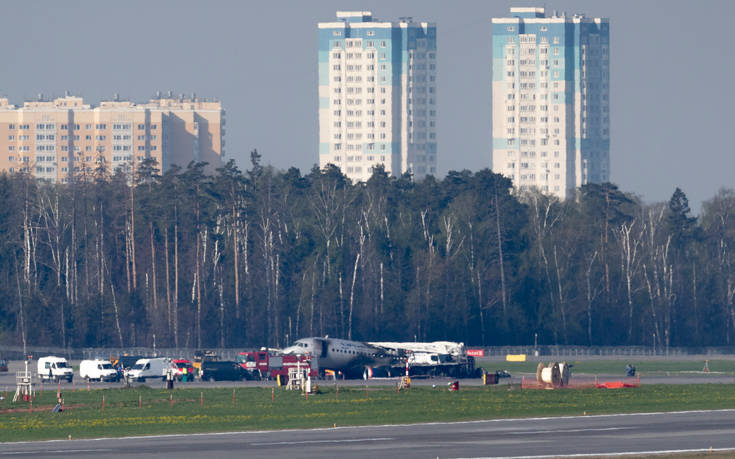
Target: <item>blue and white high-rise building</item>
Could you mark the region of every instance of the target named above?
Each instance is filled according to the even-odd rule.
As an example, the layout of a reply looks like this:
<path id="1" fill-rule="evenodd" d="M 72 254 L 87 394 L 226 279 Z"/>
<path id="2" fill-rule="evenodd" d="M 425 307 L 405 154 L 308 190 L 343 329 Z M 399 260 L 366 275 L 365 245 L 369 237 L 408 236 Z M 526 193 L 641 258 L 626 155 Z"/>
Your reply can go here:
<path id="1" fill-rule="evenodd" d="M 574 196 L 575 189 L 585 184 L 610 181 L 610 115 L 609 20 L 605 18 L 589 18 L 579 15 L 554 14 L 546 16 L 544 8 L 510 8 L 511 17 L 492 18 L 492 170 L 512 178 L 515 186 L 521 190 L 535 188 L 563 199 Z"/>
<path id="2" fill-rule="evenodd" d="M 382 163 L 389 174 L 397 175 L 410 171 L 416 179 L 436 174 L 437 152 L 436 123 L 436 25 L 431 23 L 414 21 L 410 18 L 401 18 L 397 21 L 381 21 L 374 18 L 370 11 L 337 12 L 337 21 L 318 23 L 319 37 L 318 67 L 319 79 L 319 163 L 321 167 L 331 163 L 337 166 L 353 181 L 364 181 L 369 179 L 375 166 Z"/>

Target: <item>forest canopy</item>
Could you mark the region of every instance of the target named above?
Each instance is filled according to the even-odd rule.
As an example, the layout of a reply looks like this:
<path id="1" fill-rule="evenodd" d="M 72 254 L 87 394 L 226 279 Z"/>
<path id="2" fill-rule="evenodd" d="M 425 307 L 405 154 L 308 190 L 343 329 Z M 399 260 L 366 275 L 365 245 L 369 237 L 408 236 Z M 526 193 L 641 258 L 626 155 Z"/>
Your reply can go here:
<path id="1" fill-rule="evenodd" d="M 686 346 L 729 345 L 733 342 L 735 279 L 735 192 L 727 188 L 705 203 L 699 218 L 692 216 L 685 193 L 677 188 L 668 203 L 646 204 L 610 183 L 586 185 L 565 202 L 536 192 L 516 193 L 508 179 L 489 171 L 453 171 L 441 180 L 431 177 L 415 183 L 410 176 L 390 177 L 379 167 L 366 183 L 353 183 L 332 165 L 303 174 L 295 167 L 283 172 L 262 166 L 259 153 L 252 152 L 249 170 L 241 171 L 232 160 L 209 176 L 200 162 L 161 173 L 153 160 L 143 161 L 132 176 L 100 166 L 68 184 L 48 183 L 23 174 L 0 174 L 0 343 L 63 346 L 146 346 L 199 347 L 282 346 L 300 337 L 321 335 L 368 340 L 453 340 L 475 345 L 528 344 L 536 333 L 541 344 Z"/>

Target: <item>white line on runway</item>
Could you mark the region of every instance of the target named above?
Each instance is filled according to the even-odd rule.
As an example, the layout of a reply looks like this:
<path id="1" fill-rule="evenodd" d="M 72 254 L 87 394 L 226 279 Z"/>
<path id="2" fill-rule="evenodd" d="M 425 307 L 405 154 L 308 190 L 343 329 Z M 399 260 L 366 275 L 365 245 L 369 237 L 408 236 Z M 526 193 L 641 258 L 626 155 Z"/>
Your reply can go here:
<path id="1" fill-rule="evenodd" d="M 722 452 L 735 451 L 735 448 L 704 448 L 700 449 L 663 450 L 610 453 L 590 453 L 568 454 L 516 456 L 511 456 L 501 457 L 497 456 L 487 457 L 475 457 L 453 458 L 456 459 L 540 459 L 564 457 L 574 457 L 578 458 L 589 457 L 604 457 L 645 456 L 667 454 L 683 454 L 709 452 Z"/>
<path id="2" fill-rule="evenodd" d="M 380 438 L 349 439 L 331 440 L 315 440 L 293 441 L 251 443 L 250 446 L 262 446 L 285 445 L 310 444 L 337 443 L 351 443 L 358 442 L 379 441 L 394 440 L 394 438 L 386 437 L 382 437 Z"/>
<path id="3" fill-rule="evenodd" d="M 507 432 L 508 434 L 513 435 L 543 434 L 548 433 L 564 433 L 587 432 L 606 431 L 625 430 L 629 430 L 633 428 L 627 427 L 611 427 L 609 428 L 592 428 L 582 429 L 548 430 L 527 431 L 511 432 Z"/>
<path id="4" fill-rule="evenodd" d="M 97 452 L 107 452 L 114 451 L 111 449 L 75 449 L 71 450 L 51 450 L 47 451 L 43 450 L 27 451 L 18 451 L 0 452 L 0 456 L 19 455 L 23 455 L 50 454 L 60 454 Z"/>

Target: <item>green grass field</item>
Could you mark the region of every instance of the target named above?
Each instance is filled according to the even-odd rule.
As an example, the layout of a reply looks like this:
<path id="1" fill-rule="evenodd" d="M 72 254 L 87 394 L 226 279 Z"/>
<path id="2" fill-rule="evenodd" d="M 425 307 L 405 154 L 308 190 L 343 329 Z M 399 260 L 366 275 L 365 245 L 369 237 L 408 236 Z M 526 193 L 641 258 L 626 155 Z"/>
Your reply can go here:
<path id="1" fill-rule="evenodd" d="M 582 360 L 578 361 L 568 360 L 573 365 L 572 370 L 573 374 L 612 375 L 625 376 L 625 366 L 629 363 L 636 367 L 637 373 L 640 377 L 651 376 L 665 376 L 707 374 L 703 373 L 705 360 L 682 361 L 648 360 L 637 361 L 632 359 L 629 360 Z M 504 369 L 512 374 L 519 373 L 535 373 L 538 362 L 534 361 L 520 362 L 494 361 L 483 361 L 478 365 L 492 371 Z M 710 373 L 735 375 L 735 361 L 729 360 L 708 360 L 708 368 Z M 544 361 L 545 365 L 554 359 Z"/>
<path id="2" fill-rule="evenodd" d="M 465 388 L 453 393 L 447 391 L 445 387 L 416 387 L 399 392 L 387 387 L 371 387 L 367 394 L 364 387 L 340 387 L 338 393 L 333 385 L 322 386 L 320 394 L 312 395 L 307 399 L 299 393 L 276 389 L 274 401 L 270 388 L 236 388 L 233 404 L 233 389 L 177 389 L 171 392 L 149 388 L 114 389 L 68 392 L 64 394 L 66 410 L 62 413 L 51 413 L 55 400 L 55 391 L 46 391 L 35 400 L 32 414 L 28 403 L 11 403 L 7 398 L 0 402 L 0 441 L 76 438 L 123 436 L 155 434 L 326 427 L 354 425 L 408 423 L 516 417 L 548 416 L 703 409 L 735 408 L 735 385 L 645 385 L 639 388 L 612 390 L 595 389 L 575 390 L 521 390 L 516 386 L 505 385 Z M 200 397 L 202 393 L 205 401 L 202 408 Z M 105 399 L 104 412 L 101 405 L 103 395 Z"/>

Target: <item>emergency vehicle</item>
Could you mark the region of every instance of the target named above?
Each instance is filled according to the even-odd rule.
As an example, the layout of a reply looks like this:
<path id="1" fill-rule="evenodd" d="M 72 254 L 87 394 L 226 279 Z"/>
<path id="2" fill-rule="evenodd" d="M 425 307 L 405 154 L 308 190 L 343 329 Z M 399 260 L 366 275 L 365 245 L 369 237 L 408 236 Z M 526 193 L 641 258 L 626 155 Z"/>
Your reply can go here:
<path id="1" fill-rule="evenodd" d="M 287 380 L 290 368 L 300 368 L 307 371 L 307 374 L 314 378 L 318 377 L 318 368 L 308 356 L 304 355 L 278 355 L 272 354 L 266 351 L 255 351 L 251 352 L 240 352 L 237 356 L 236 360 L 243 368 L 249 372 L 253 379 L 275 379 L 279 377 L 284 384 Z"/>

